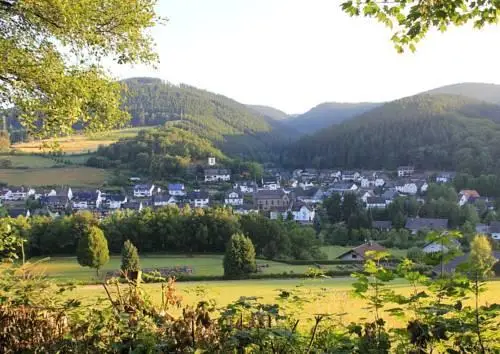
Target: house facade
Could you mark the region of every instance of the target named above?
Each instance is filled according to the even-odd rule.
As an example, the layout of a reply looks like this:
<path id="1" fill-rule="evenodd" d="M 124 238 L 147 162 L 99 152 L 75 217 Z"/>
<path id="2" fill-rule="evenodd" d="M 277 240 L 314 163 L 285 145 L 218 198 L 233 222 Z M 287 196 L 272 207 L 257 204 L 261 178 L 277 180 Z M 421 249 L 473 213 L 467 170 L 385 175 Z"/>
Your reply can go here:
<path id="1" fill-rule="evenodd" d="M 286 209 L 290 204 L 290 199 L 288 195 L 282 190 L 263 190 L 257 191 L 254 195 L 254 203 L 255 207 L 259 210 L 268 211 L 275 208 L 282 208 Z"/>
<path id="2" fill-rule="evenodd" d="M 237 191 L 236 190 L 232 190 L 232 191 L 227 192 L 225 196 L 224 203 L 226 205 L 236 206 L 240 206 L 243 205 L 243 195 Z"/>
<path id="3" fill-rule="evenodd" d="M 413 166 L 399 166 L 397 170 L 398 177 L 408 177 L 412 176 L 415 170 Z"/>
<path id="4" fill-rule="evenodd" d="M 209 206 L 209 196 L 208 192 L 202 191 L 195 191 L 188 194 L 188 198 L 191 205 L 196 208 L 205 208 Z"/>
<path id="5" fill-rule="evenodd" d="M 225 182 L 230 181 L 231 178 L 230 171 L 226 169 L 206 169 L 204 172 L 204 178 L 205 182 L 219 182 L 223 181 Z"/>
<path id="6" fill-rule="evenodd" d="M 155 186 L 152 184 L 139 184 L 134 186 L 133 193 L 134 197 L 138 198 L 142 198 L 151 197 L 153 194 Z"/>
<path id="7" fill-rule="evenodd" d="M 387 206 L 385 198 L 379 197 L 368 197 L 366 200 L 366 208 L 371 209 L 383 209 Z"/>
<path id="8" fill-rule="evenodd" d="M 337 257 L 337 259 L 348 261 L 362 261 L 366 260 L 367 256 L 367 252 L 372 251 L 385 251 L 384 247 L 375 242 L 371 241 L 356 247 L 344 253 Z"/>
<path id="9" fill-rule="evenodd" d="M 168 184 L 168 191 L 169 195 L 174 196 L 184 196 L 186 195 L 185 188 L 184 184 L 180 183 L 177 183 L 173 184 Z"/>

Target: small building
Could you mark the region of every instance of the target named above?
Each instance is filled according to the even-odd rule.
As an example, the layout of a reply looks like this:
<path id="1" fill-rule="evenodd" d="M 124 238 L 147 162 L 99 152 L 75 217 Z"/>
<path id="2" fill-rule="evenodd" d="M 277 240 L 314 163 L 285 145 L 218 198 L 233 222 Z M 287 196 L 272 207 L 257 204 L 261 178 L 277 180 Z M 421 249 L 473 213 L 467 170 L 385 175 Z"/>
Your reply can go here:
<path id="1" fill-rule="evenodd" d="M 262 189 L 266 190 L 270 190 L 275 191 L 281 188 L 280 180 L 278 178 L 274 177 L 267 177 L 262 179 L 261 181 Z"/>
<path id="2" fill-rule="evenodd" d="M 224 202 L 225 205 L 238 206 L 243 205 L 243 195 L 239 192 L 236 190 L 232 190 L 227 192 L 226 191 Z"/>
<path id="3" fill-rule="evenodd" d="M 479 193 L 475 190 L 462 190 L 459 192 L 458 199 L 459 199 L 458 203 L 461 207 L 462 206 L 468 203 L 471 203 L 480 197 Z"/>
<path id="4" fill-rule="evenodd" d="M 492 239 L 496 240 L 500 240 L 500 222 L 498 221 L 494 221 L 490 223 L 489 228 L 489 234 L 490 234 Z"/>
<path id="5" fill-rule="evenodd" d="M 450 251 L 450 247 L 452 249 L 458 249 L 460 248 L 460 244 L 457 240 L 453 240 L 452 245 L 448 246 L 442 244 L 438 242 L 431 242 L 426 244 L 422 249 L 423 252 L 427 254 L 436 253 L 447 253 Z"/>
<path id="6" fill-rule="evenodd" d="M 169 195 L 174 196 L 185 196 L 186 194 L 185 189 L 185 185 L 181 183 L 175 183 L 171 184 L 168 184 L 168 191 Z"/>
<path id="7" fill-rule="evenodd" d="M 246 194 L 250 194 L 255 192 L 257 190 L 257 186 L 255 182 L 251 181 L 243 181 L 241 182 L 236 183 L 233 185 L 233 189 L 238 190 L 242 193 Z"/>
<path id="8" fill-rule="evenodd" d="M 139 212 L 143 210 L 144 208 L 143 202 L 141 201 L 130 201 L 125 203 L 124 202 L 121 206 L 121 209 L 124 210 L 136 211 Z"/>
<path id="9" fill-rule="evenodd" d="M 343 171 L 342 174 L 342 181 L 356 181 L 360 178 L 360 174 L 359 172 L 351 171 Z"/>
<path id="10" fill-rule="evenodd" d="M 440 172 L 442 173 L 438 173 L 436 177 L 436 183 L 451 183 L 456 176 L 456 173 L 454 172 Z"/>
<path id="11" fill-rule="evenodd" d="M 194 191 L 190 193 L 188 193 L 188 198 L 191 205 L 196 208 L 205 208 L 209 206 L 209 196 L 208 192 L 204 191 Z"/>
<path id="12" fill-rule="evenodd" d="M 39 200 L 40 200 L 40 204 L 44 207 L 48 208 L 51 211 L 61 211 L 67 209 L 69 205 L 70 200 L 67 196 L 61 195 L 49 195 L 45 196 L 41 196 Z"/>
<path id="13" fill-rule="evenodd" d="M 65 197 L 69 200 L 71 200 L 73 197 L 73 193 L 71 187 L 65 188 L 64 187 L 57 189 L 53 189 L 49 191 L 49 192 L 45 195 L 49 197 L 56 196 L 60 196 Z"/>
<path id="14" fill-rule="evenodd" d="M 412 176 L 415 170 L 413 166 L 399 166 L 397 170 L 398 177 L 408 177 Z"/>
<path id="15" fill-rule="evenodd" d="M 151 197 L 153 194 L 155 186 L 154 184 L 138 184 L 134 186 L 133 193 L 134 197 L 139 198 L 144 198 Z"/>
<path id="16" fill-rule="evenodd" d="M 110 209 L 121 209 L 122 205 L 127 202 L 128 199 L 127 196 L 118 194 L 112 194 L 106 196 L 102 204 L 107 208 Z"/>
<path id="17" fill-rule="evenodd" d="M 448 226 L 448 219 L 430 218 L 420 218 L 408 218 L 405 225 L 405 228 L 411 231 L 412 234 L 416 234 L 419 230 L 434 230 L 438 231 L 442 230 L 446 230 Z"/>
<path id="18" fill-rule="evenodd" d="M 344 253 L 337 257 L 337 259 L 349 261 L 365 261 L 367 256 L 366 253 L 370 251 L 386 251 L 385 247 L 384 247 L 377 243 L 372 241 L 366 243 L 356 247 Z"/>
<path id="19" fill-rule="evenodd" d="M 419 191 L 419 189 L 416 183 L 407 181 L 401 181 L 397 183 L 396 182 L 395 188 L 397 191 L 403 194 L 414 195 Z"/>
<path id="20" fill-rule="evenodd" d="M 371 209 L 382 209 L 386 208 L 386 202 L 385 198 L 381 197 L 368 197 L 366 200 L 366 208 Z"/>
<path id="21" fill-rule="evenodd" d="M 373 221 L 372 224 L 372 228 L 375 229 L 382 231 L 390 231 L 392 228 L 392 222 L 388 220 L 389 221 Z"/>
<path id="22" fill-rule="evenodd" d="M 23 217 L 28 218 L 31 216 L 30 210 L 22 208 L 10 208 L 8 209 L 7 210 L 7 215 L 11 218 Z"/>
<path id="23" fill-rule="evenodd" d="M 71 201 L 73 209 L 84 210 L 96 209 L 100 207 L 102 202 L 101 193 L 98 189 L 98 191 L 79 191 L 73 193 L 73 197 Z"/>
<path id="24" fill-rule="evenodd" d="M 205 169 L 204 174 L 204 178 L 205 182 L 217 182 L 226 181 L 224 182 L 230 181 L 231 178 L 230 171 L 226 169 Z"/>
<path id="25" fill-rule="evenodd" d="M 175 205 L 177 204 L 177 200 L 175 196 L 171 195 L 154 195 L 152 199 L 152 205 L 155 207 L 161 207 L 169 205 Z"/>
<path id="26" fill-rule="evenodd" d="M 293 214 L 294 221 L 305 224 L 312 224 L 315 217 L 315 210 L 312 208 L 304 204 L 298 203 L 297 203 L 292 206 L 291 210 L 292 216 Z"/>
<path id="27" fill-rule="evenodd" d="M 215 166 L 216 164 L 216 158 L 214 157 L 208 157 L 208 165 L 211 166 Z"/>
<path id="28" fill-rule="evenodd" d="M 340 183 L 335 183 L 328 189 L 332 193 L 342 193 L 340 194 L 347 192 L 354 192 L 358 190 L 358 186 L 356 184 L 352 183 L 338 182 Z"/>

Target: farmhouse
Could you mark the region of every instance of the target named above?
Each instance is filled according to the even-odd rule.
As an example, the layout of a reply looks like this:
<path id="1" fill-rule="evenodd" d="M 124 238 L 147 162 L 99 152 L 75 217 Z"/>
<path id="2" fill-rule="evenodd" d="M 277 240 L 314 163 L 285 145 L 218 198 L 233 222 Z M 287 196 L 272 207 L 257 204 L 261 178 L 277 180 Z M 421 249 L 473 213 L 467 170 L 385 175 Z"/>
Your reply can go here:
<path id="1" fill-rule="evenodd" d="M 123 204 L 127 202 L 127 196 L 122 195 L 118 194 L 113 194 L 111 195 L 107 195 L 104 200 L 103 205 L 107 207 L 109 209 L 119 209 L 121 208 Z"/>
<path id="2" fill-rule="evenodd" d="M 267 178 L 262 178 L 261 182 L 262 186 L 263 189 L 268 190 L 273 190 L 273 191 L 277 190 L 281 188 L 281 185 L 279 179 L 274 177 L 269 177 Z"/>
<path id="3" fill-rule="evenodd" d="M 359 172 L 351 171 L 343 171 L 342 174 L 342 181 L 355 181 L 359 179 L 360 178 L 360 174 Z"/>
<path id="4" fill-rule="evenodd" d="M 204 178 L 205 182 L 213 182 L 230 181 L 231 178 L 230 171 L 226 169 L 205 169 L 204 174 Z"/>
<path id="5" fill-rule="evenodd" d="M 84 210 L 94 209 L 99 208 L 102 202 L 101 193 L 100 191 L 92 192 L 94 191 L 80 191 L 74 193 L 71 201 L 73 209 Z"/>
<path id="6" fill-rule="evenodd" d="M 64 210 L 68 207 L 70 199 L 66 196 L 62 195 L 50 195 L 48 196 L 43 196 L 39 199 L 42 206 L 47 207 L 49 210 L 54 211 L 60 211 Z"/>
<path id="7" fill-rule="evenodd" d="M 377 243 L 372 241 L 366 243 L 356 247 L 344 253 L 337 257 L 337 259 L 353 261 L 364 261 L 366 258 L 366 253 L 369 251 L 385 251 L 385 248 Z"/>
<path id="8" fill-rule="evenodd" d="M 419 230 L 443 230 L 447 229 L 448 223 L 448 219 L 428 218 L 408 218 L 406 223 L 405 228 L 411 231 L 412 234 L 416 234 Z"/>

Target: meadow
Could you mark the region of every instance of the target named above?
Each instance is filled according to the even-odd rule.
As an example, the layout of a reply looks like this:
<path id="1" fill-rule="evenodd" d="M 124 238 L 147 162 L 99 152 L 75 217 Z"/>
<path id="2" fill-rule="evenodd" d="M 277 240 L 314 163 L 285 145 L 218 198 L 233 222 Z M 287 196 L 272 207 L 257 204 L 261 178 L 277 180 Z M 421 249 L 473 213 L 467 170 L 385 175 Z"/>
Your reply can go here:
<path id="1" fill-rule="evenodd" d="M 49 152 L 53 150 L 59 150 L 68 154 L 74 154 L 89 153 L 97 150 L 99 146 L 107 146 L 123 138 L 135 137 L 140 130 L 153 129 L 152 127 L 135 127 L 133 128 L 127 128 L 88 135 L 79 134 L 70 136 L 36 141 L 19 143 L 12 146 L 14 150 L 26 153 L 34 153 Z"/>
<path id="2" fill-rule="evenodd" d="M 49 158 L 41 156 L 27 154 L 23 154 L 15 155 L 5 154 L 7 155 L 0 155 L 0 160 L 7 160 L 11 162 L 13 168 L 50 168 L 56 166 L 57 162 Z"/>
<path id="3" fill-rule="evenodd" d="M 104 182 L 110 178 L 110 174 L 107 170 L 81 166 L 72 166 L 72 167 L 50 168 L 10 169 L 0 169 L 0 181 L 9 185 L 42 186 L 69 185 L 76 187 L 97 187 L 102 186 Z M 48 159 L 46 160 L 53 161 Z"/>

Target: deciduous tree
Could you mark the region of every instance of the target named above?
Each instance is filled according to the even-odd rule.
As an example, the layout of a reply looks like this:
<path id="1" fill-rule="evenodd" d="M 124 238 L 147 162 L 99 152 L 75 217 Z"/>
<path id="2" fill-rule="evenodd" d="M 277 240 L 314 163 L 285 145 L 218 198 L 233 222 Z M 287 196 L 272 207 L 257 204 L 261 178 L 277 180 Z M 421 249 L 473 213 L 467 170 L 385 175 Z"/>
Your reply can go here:
<path id="1" fill-rule="evenodd" d="M 99 275 L 99 271 L 109 260 L 109 252 L 107 242 L 101 229 L 96 226 L 92 226 L 84 232 L 81 239 L 79 240 L 77 252 L 77 257 L 78 263 L 82 266 L 96 269 L 97 276 Z"/>
<path id="2" fill-rule="evenodd" d="M 228 278 L 239 278 L 246 277 L 250 274 L 256 272 L 255 249 L 250 239 L 241 234 L 234 234 L 229 241 L 227 245 L 225 255 L 223 260 L 224 276 Z"/>

